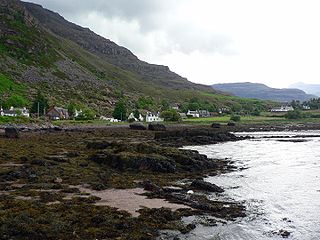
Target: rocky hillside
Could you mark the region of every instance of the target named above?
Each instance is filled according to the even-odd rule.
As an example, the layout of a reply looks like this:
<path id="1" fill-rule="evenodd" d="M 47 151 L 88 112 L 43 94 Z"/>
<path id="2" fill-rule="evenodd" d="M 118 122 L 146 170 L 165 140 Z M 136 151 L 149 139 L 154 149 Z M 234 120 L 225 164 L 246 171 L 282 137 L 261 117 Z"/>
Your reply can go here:
<path id="1" fill-rule="evenodd" d="M 35 4 L 22 2 L 18 0 L 0 0 L 0 87 L 1 101 L 14 105 L 27 105 L 39 91 L 48 97 L 51 104 L 66 106 L 71 101 L 91 108 L 100 113 L 110 112 L 118 98 L 125 96 L 132 103 L 141 96 L 149 96 L 159 102 L 163 99 L 178 103 L 188 101 L 193 98 L 220 106 L 229 106 L 237 102 L 244 101 L 217 92 L 210 87 L 193 83 L 173 72 L 167 67 L 147 63 L 140 60 L 129 50 L 84 28 L 67 21 L 60 15 Z"/>
<path id="2" fill-rule="evenodd" d="M 211 85 L 214 89 L 230 93 L 240 97 L 251 98 L 266 100 L 270 100 L 282 102 L 290 102 L 293 100 L 298 100 L 303 101 L 308 100 L 315 96 L 307 94 L 303 91 L 298 89 L 281 89 L 271 88 L 263 84 L 246 82 L 242 83 L 233 83 L 217 84 Z"/>

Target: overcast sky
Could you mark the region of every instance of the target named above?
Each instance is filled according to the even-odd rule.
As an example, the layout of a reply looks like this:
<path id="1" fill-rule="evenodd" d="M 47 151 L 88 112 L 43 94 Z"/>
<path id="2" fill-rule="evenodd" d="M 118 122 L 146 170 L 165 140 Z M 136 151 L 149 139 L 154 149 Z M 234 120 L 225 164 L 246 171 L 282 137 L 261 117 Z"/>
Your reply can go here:
<path id="1" fill-rule="evenodd" d="M 68 20 L 85 27 L 89 27 L 93 31 L 119 44 L 128 48 L 141 59 L 153 63 L 167 65 L 174 71 L 194 82 L 208 84 L 245 81 L 260 82 L 276 87 L 286 87 L 294 82 L 320 83 L 320 1 L 314 0 L 148 0 L 28 0 L 42 5 L 47 8 L 57 12 Z"/>

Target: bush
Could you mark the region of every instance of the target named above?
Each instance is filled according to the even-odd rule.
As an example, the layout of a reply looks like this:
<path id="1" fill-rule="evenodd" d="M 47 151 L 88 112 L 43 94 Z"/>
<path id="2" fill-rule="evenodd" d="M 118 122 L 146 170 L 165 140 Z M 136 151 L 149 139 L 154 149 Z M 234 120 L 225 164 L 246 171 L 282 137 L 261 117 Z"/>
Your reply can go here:
<path id="1" fill-rule="evenodd" d="M 230 120 L 231 121 L 235 122 L 239 122 L 241 119 L 240 115 L 231 115 Z"/>
<path id="2" fill-rule="evenodd" d="M 286 113 L 285 118 L 290 119 L 299 119 L 303 118 L 303 114 L 300 112 L 302 111 L 296 110 L 292 111 L 290 111 Z"/>
<path id="3" fill-rule="evenodd" d="M 95 112 L 93 110 L 89 109 L 84 109 L 81 114 L 80 113 L 78 117 L 76 117 L 76 120 L 94 120 L 96 116 Z"/>
<path id="4" fill-rule="evenodd" d="M 181 120 L 181 117 L 177 111 L 173 109 L 168 109 L 170 110 L 163 111 L 160 115 L 161 119 L 162 118 L 166 121 L 172 121 L 176 122 Z"/>

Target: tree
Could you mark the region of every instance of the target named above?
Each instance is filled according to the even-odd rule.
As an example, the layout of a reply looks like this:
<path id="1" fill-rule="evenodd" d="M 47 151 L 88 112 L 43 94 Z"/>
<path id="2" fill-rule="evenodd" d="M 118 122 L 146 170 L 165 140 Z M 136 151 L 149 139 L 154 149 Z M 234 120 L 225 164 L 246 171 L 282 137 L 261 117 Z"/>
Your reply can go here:
<path id="1" fill-rule="evenodd" d="M 180 115 L 177 111 L 173 109 L 171 109 L 161 112 L 160 117 L 164 119 L 166 121 L 179 121 L 181 120 L 181 116 Z"/>
<path id="2" fill-rule="evenodd" d="M 33 102 L 31 109 L 31 113 L 33 113 L 38 114 L 38 110 L 39 110 L 39 116 L 43 116 L 48 109 L 49 108 L 48 101 L 43 95 L 39 92 Z"/>
<path id="3" fill-rule="evenodd" d="M 73 117 L 75 115 L 76 109 L 76 105 L 74 103 L 70 103 L 67 108 L 68 109 L 68 113 L 70 117 Z"/>
<path id="4" fill-rule="evenodd" d="M 114 110 L 113 115 L 114 118 L 123 121 L 121 120 L 126 120 L 127 118 L 127 109 L 125 101 L 122 99 L 117 102 Z"/>
<path id="5" fill-rule="evenodd" d="M 77 118 L 76 116 L 76 120 L 92 120 L 94 119 L 96 115 L 94 111 L 88 108 L 86 108 L 82 110 L 82 114 L 81 112 Z"/>
<path id="6" fill-rule="evenodd" d="M 135 109 L 133 113 L 135 118 L 138 119 L 139 119 L 140 113 L 138 109 Z"/>
<path id="7" fill-rule="evenodd" d="M 167 99 L 163 99 L 161 102 L 161 111 L 165 111 L 169 109 L 170 107 L 169 101 Z"/>

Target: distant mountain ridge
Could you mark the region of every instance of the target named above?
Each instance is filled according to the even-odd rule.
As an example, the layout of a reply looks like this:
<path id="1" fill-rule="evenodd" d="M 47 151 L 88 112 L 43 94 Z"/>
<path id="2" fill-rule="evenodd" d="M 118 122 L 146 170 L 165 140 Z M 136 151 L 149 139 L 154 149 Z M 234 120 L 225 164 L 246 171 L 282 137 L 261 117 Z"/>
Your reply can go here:
<path id="1" fill-rule="evenodd" d="M 288 88 L 282 89 L 272 88 L 260 83 L 241 82 L 239 83 L 229 83 L 215 84 L 211 86 L 216 90 L 227 92 L 235 95 L 241 97 L 248 98 L 252 98 L 266 100 L 271 100 L 281 102 L 289 102 L 295 100 L 306 101 L 316 96 L 307 94 L 303 91 L 299 89 L 292 89 Z"/>
<path id="2" fill-rule="evenodd" d="M 291 89 L 291 87 L 293 88 L 297 88 L 302 90 L 309 94 L 312 94 L 317 96 L 320 97 L 320 84 L 308 84 L 301 82 L 297 83 L 295 83 L 289 86 Z"/>

